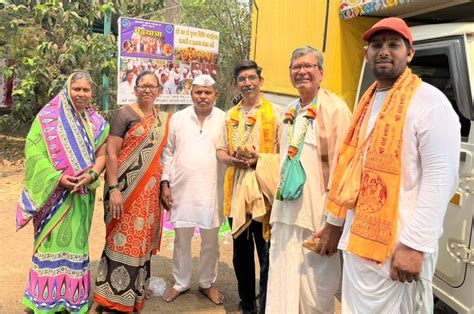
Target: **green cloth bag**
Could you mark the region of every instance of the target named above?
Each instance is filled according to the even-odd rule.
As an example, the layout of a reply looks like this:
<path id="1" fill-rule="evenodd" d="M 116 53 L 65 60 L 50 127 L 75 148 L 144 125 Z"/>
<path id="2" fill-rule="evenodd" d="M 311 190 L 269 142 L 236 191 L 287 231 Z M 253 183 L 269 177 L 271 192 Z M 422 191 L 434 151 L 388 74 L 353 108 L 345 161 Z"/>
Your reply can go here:
<path id="1" fill-rule="evenodd" d="M 282 179 L 280 183 L 279 187 L 277 191 L 276 198 L 281 201 L 288 200 L 294 200 L 299 199 L 303 191 L 303 189 L 306 179 L 306 174 L 301 164 L 301 161 L 295 155 L 295 158 L 291 159 L 287 156 L 284 162 L 282 169 Z"/>
<path id="2" fill-rule="evenodd" d="M 281 175 L 281 179 L 276 195 L 276 199 L 281 201 L 288 200 L 294 200 L 299 199 L 303 192 L 303 188 L 306 181 L 306 174 L 300 160 L 300 156 L 303 144 L 303 140 L 298 147 L 298 153 L 292 159 L 287 155 L 282 167 Z"/>

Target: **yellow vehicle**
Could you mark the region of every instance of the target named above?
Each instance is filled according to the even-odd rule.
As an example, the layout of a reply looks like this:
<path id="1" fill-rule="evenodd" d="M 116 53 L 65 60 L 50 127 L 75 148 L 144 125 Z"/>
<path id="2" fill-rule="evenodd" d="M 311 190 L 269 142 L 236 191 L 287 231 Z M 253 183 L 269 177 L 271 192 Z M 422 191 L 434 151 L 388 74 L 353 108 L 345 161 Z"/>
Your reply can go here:
<path id="1" fill-rule="evenodd" d="M 340 1 L 318 0 L 302 0 L 298 1 L 282 0 L 254 0 L 251 57 L 262 67 L 265 83 L 263 90 L 267 98 L 274 103 L 286 105 L 297 95 L 289 79 L 288 65 L 293 48 L 310 45 L 324 52 L 324 75 L 322 86 L 338 94 L 352 107 L 367 88 L 375 79 L 365 67 L 363 54 L 365 42 L 361 40 L 362 34 L 381 17 L 396 16 L 404 18 L 411 27 L 414 38 L 415 56 L 409 67 L 423 79 L 443 91 L 451 102 L 460 119 L 462 141 L 460 155 L 459 186 L 448 207 L 445 218 L 443 235 L 439 242 L 439 255 L 433 285 L 434 295 L 459 313 L 474 313 L 474 234 L 473 230 L 474 210 L 474 41 L 474 0 L 344 0 Z"/>

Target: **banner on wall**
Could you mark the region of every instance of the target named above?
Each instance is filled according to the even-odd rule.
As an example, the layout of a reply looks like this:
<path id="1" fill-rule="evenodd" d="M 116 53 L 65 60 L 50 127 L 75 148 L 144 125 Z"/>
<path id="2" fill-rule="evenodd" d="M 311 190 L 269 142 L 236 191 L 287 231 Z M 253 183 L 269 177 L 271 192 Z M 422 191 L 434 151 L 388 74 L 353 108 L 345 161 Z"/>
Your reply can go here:
<path id="1" fill-rule="evenodd" d="M 144 70 L 152 71 L 156 74 L 163 89 L 163 94 L 157 98 L 156 103 L 164 105 L 171 104 L 193 104 L 190 95 L 191 85 L 193 78 L 200 74 L 209 74 L 217 81 L 217 69 L 219 38 L 219 33 L 211 30 L 146 20 L 124 17 L 120 17 L 119 22 L 117 93 L 117 103 L 121 105 L 134 103 L 136 99 L 134 92 L 135 80 L 137 75 Z"/>
<path id="2" fill-rule="evenodd" d="M 342 19 L 349 19 L 364 15 L 374 14 L 374 12 L 391 8 L 405 4 L 414 1 L 414 0 L 357 0 L 340 0 L 339 14 Z"/>

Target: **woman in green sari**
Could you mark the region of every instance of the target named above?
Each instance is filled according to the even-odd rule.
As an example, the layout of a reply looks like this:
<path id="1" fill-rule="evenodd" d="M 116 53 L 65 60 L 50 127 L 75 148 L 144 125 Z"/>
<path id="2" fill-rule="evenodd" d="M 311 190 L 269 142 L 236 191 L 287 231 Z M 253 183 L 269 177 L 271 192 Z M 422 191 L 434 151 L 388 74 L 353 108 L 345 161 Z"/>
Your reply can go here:
<path id="1" fill-rule="evenodd" d="M 26 157 L 24 187 L 22 191 L 17 209 L 17 229 L 23 228 L 31 219 L 34 225 L 34 244 L 33 265 L 30 271 L 22 302 L 36 313 L 52 313 L 66 310 L 75 313 L 87 313 L 90 288 L 89 247 L 88 241 L 95 199 L 95 191 L 99 184 L 98 178 L 105 165 L 105 143 L 109 127 L 105 120 L 95 112 L 90 103 L 92 96 L 92 80 L 87 72 L 75 72 L 68 79 L 61 92 L 48 103 L 37 115 L 26 139 L 25 153 Z"/>

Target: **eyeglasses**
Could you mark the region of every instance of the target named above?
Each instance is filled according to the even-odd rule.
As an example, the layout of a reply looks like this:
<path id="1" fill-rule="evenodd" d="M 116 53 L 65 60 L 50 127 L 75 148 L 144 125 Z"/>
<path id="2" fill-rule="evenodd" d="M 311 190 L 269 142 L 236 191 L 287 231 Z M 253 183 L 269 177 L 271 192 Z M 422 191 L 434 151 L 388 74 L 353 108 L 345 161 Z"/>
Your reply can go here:
<path id="1" fill-rule="evenodd" d="M 292 71 L 297 72 L 301 70 L 303 67 L 305 70 L 306 71 L 310 71 L 314 68 L 319 66 L 316 64 L 294 64 L 296 65 L 292 65 L 288 68 Z"/>
<path id="2" fill-rule="evenodd" d="M 151 90 L 149 91 L 154 91 L 158 90 L 159 87 L 157 86 L 140 85 L 136 86 L 136 87 L 138 90 L 143 92 L 146 91 L 147 88 Z"/>
<path id="3" fill-rule="evenodd" d="M 249 80 L 249 82 L 254 82 L 258 80 L 259 78 L 258 76 L 254 75 L 250 75 L 246 77 L 239 77 L 236 79 L 237 83 L 241 84 L 246 82 L 246 80 Z"/>

